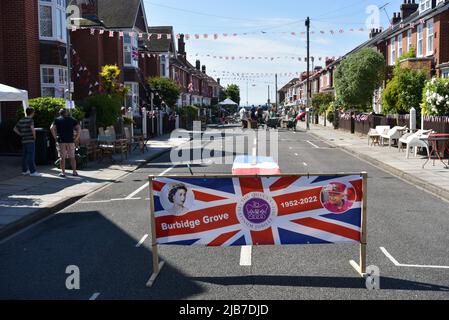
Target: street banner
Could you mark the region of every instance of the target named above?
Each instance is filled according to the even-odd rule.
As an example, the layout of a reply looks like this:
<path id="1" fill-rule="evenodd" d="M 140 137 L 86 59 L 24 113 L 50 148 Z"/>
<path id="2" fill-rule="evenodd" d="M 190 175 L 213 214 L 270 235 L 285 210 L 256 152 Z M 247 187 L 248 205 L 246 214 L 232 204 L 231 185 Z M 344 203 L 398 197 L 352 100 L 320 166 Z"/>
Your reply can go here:
<path id="1" fill-rule="evenodd" d="M 271 246 L 351 243 L 360 244 L 360 264 L 351 259 L 350 263 L 361 276 L 366 274 L 367 186 L 367 172 L 359 174 L 311 174 L 263 176 L 243 176 L 227 175 L 198 177 L 188 176 L 176 176 L 150 177 L 150 209 L 152 232 L 153 273 L 146 286 L 152 286 L 164 263 L 159 260 L 158 245 L 196 246 L 219 247 L 272 245 Z"/>
<path id="2" fill-rule="evenodd" d="M 205 246 L 221 247 L 251 245 L 294 245 L 344 243 L 356 243 L 361 241 L 361 225 L 363 190 L 361 175 L 337 177 L 307 176 L 216 178 L 155 178 L 152 182 L 155 210 L 155 221 L 157 244 L 168 245 Z"/>

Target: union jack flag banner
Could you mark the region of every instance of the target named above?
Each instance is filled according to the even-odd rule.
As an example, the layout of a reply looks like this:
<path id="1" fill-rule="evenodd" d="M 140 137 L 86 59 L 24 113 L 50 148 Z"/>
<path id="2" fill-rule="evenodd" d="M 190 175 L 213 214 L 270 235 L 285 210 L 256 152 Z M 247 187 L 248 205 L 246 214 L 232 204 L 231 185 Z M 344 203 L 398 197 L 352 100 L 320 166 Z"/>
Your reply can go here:
<path id="1" fill-rule="evenodd" d="M 287 176 L 243 177 L 227 176 L 212 178 L 195 178 L 161 177 L 149 179 L 153 194 L 154 222 L 156 231 L 155 238 L 158 245 L 173 245 L 223 247 L 251 245 L 291 245 L 345 243 L 362 243 L 363 175 L 342 176 Z"/>

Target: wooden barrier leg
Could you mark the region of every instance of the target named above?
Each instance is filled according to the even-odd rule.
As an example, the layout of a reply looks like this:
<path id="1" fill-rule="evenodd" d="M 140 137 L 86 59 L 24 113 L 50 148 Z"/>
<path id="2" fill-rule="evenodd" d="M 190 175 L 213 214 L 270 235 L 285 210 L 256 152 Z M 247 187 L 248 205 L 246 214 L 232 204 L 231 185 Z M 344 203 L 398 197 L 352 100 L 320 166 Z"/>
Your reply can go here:
<path id="1" fill-rule="evenodd" d="M 360 256 L 360 262 L 358 265 L 354 260 L 348 261 L 351 265 L 357 272 L 361 277 L 366 277 L 366 269 L 367 239 L 367 186 L 368 174 L 365 172 L 362 173 L 363 179 L 363 193 L 362 216 L 361 233 Z"/>
<path id="2" fill-rule="evenodd" d="M 150 214 L 151 228 L 152 248 L 152 252 L 153 272 L 151 276 L 146 285 L 146 287 L 152 287 L 154 283 L 165 263 L 164 261 L 159 261 L 158 247 L 157 243 L 156 234 L 156 229 L 154 211 L 154 197 L 152 185 L 152 177 L 149 181 L 150 199 Z"/>
<path id="3" fill-rule="evenodd" d="M 360 262 L 359 264 L 353 260 L 348 261 L 351 265 L 362 278 L 364 278 L 366 274 L 366 249 L 367 245 L 365 244 L 361 244 L 360 247 Z"/>
<path id="4" fill-rule="evenodd" d="M 159 274 L 165 263 L 164 261 L 159 261 L 158 249 L 157 245 L 153 245 L 152 247 L 153 265 L 153 272 L 151 276 L 146 285 L 146 287 L 152 287 L 155 281 Z"/>

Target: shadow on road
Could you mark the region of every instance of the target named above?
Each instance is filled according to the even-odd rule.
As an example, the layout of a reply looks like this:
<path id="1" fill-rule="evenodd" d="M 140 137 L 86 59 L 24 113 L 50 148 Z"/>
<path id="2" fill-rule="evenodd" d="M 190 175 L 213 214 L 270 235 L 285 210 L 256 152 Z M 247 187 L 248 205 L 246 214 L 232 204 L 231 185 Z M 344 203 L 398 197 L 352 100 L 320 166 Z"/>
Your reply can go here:
<path id="1" fill-rule="evenodd" d="M 243 277 L 193 277 L 189 280 L 227 286 L 249 285 L 268 286 L 305 287 L 327 288 L 346 289 L 361 289 L 365 288 L 365 280 L 357 277 L 335 277 L 305 276 L 247 276 Z M 380 285 L 382 290 L 400 290 L 423 291 L 438 291 L 449 292 L 449 287 L 411 281 L 387 277 L 380 277 Z"/>

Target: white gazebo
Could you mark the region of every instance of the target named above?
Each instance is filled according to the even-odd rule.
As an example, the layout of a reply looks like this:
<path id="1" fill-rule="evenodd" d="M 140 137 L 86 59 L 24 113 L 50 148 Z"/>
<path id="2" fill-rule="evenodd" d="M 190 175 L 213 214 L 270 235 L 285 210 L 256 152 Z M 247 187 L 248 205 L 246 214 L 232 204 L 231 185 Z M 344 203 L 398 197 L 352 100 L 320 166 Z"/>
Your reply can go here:
<path id="1" fill-rule="evenodd" d="M 24 114 L 27 107 L 28 109 L 28 92 L 24 90 L 17 89 L 3 84 L 0 84 L 0 102 L 12 102 L 21 101 L 23 105 L 24 110 Z"/>
<path id="2" fill-rule="evenodd" d="M 225 100 L 219 103 L 220 106 L 233 106 L 237 107 L 238 105 L 237 103 L 228 98 L 228 99 Z"/>

